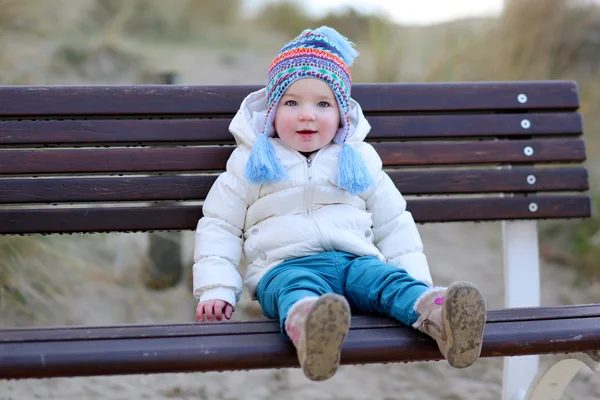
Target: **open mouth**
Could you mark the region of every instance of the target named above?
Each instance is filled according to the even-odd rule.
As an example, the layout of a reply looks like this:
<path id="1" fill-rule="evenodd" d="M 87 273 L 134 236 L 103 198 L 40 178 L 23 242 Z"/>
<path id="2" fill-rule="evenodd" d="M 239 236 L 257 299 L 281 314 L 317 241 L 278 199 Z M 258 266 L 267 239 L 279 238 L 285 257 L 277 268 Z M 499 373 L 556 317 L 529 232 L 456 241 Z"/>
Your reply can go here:
<path id="1" fill-rule="evenodd" d="M 302 131 L 297 131 L 298 134 L 302 136 L 311 136 L 317 133 L 317 131 L 307 130 L 300 130 Z"/>

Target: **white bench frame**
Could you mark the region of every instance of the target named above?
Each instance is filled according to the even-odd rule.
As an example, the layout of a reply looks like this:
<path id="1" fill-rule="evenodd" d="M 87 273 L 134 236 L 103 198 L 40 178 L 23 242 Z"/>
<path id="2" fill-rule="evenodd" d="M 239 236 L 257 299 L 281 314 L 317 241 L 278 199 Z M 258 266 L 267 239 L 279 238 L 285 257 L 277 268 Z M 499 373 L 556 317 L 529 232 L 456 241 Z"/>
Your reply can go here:
<path id="1" fill-rule="evenodd" d="M 579 371 L 586 366 L 596 372 L 600 372 L 600 351 L 589 353 L 576 353 L 552 356 L 548 365 L 543 369 L 539 368 L 539 355 L 512 357 L 504 357 L 502 400 L 559 400 L 567 386 Z M 505 282 L 505 307 L 533 307 L 540 306 L 540 266 L 538 244 L 537 221 L 502 221 Z"/>

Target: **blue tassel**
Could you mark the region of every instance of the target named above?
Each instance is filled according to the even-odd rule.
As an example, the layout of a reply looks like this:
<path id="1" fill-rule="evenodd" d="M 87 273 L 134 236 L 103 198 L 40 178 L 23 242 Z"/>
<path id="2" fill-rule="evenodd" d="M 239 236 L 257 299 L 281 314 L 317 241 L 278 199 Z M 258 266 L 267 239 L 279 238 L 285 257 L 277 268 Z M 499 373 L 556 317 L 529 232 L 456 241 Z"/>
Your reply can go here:
<path id="1" fill-rule="evenodd" d="M 251 183 L 258 184 L 274 183 L 282 179 L 286 176 L 286 172 L 278 159 L 276 158 L 275 151 L 266 134 L 264 133 L 258 135 L 251 151 L 245 170 L 245 176 Z"/>
<path id="2" fill-rule="evenodd" d="M 338 186 L 346 190 L 353 195 L 367 191 L 370 188 L 374 185 L 374 181 L 360 153 L 351 146 L 345 143 L 343 143 L 341 151 L 339 155 L 339 165 Z"/>
<path id="3" fill-rule="evenodd" d="M 314 31 L 315 32 L 323 35 L 331 42 L 335 45 L 337 49 L 341 52 L 342 58 L 347 65 L 350 66 L 352 65 L 356 57 L 359 55 L 358 51 L 354 48 L 354 43 L 350 42 L 346 37 L 342 35 L 334 29 L 326 26 L 322 26 Z"/>

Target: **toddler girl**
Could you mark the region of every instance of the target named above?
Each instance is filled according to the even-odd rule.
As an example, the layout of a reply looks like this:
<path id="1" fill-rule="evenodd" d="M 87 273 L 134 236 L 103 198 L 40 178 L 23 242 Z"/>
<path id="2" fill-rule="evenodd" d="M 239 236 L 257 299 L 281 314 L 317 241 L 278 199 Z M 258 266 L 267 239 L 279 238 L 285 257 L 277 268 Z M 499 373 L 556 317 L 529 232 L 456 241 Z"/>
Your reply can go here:
<path id="1" fill-rule="evenodd" d="M 219 176 L 206 198 L 196 233 L 193 271 L 198 320 L 229 319 L 242 292 L 242 279 L 237 270 L 243 261 L 247 266 L 245 281 L 252 298 L 258 300 L 266 317 L 279 320 L 282 334 L 296 346 L 300 366 L 309 379 L 319 381 L 333 376 L 339 364 L 341 346 L 349 330 L 351 309 L 364 313 L 384 314 L 431 336 L 448 362 L 458 369 L 472 364 L 479 358 L 486 315 L 485 301 L 477 288 L 468 282 L 458 282 L 446 287 L 434 287 L 418 230 L 404 199 L 382 167 L 382 161 L 371 145 L 363 141 L 371 128 L 358 103 L 351 98 L 351 80 L 349 68 L 358 54 L 352 43 L 332 28 L 322 27 L 315 30 L 307 30 L 282 48 L 270 66 L 267 87 L 245 97 L 229 127 L 238 145 L 228 160 L 225 172 Z"/>

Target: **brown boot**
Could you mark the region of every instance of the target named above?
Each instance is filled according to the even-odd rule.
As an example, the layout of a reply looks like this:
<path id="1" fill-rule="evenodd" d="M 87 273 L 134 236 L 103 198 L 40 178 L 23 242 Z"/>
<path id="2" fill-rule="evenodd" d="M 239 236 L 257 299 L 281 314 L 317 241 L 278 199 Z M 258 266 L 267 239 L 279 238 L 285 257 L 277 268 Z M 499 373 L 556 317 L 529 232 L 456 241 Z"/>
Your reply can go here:
<path id="1" fill-rule="evenodd" d="M 341 347 L 348 333 L 350 324 L 350 308 L 346 299 L 342 296 L 334 294 L 326 294 L 319 297 L 304 299 L 296 303 L 290 311 L 285 323 L 286 332 L 296 347 L 299 362 L 305 375 L 313 381 L 320 381 L 328 379 L 334 375 L 339 365 Z"/>
<path id="2" fill-rule="evenodd" d="M 433 288 L 424 293 L 416 302 L 414 308 L 420 316 L 413 327 L 435 339 L 442 354 L 451 366 L 458 368 L 464 368 L 473 364 L 479 357 L 481 351 L 483 332 L 486 319 L 486 307 L 484 298 L 476 286 L 468 282 L 457 282 L 452 284 L 447 288 Z"/>

